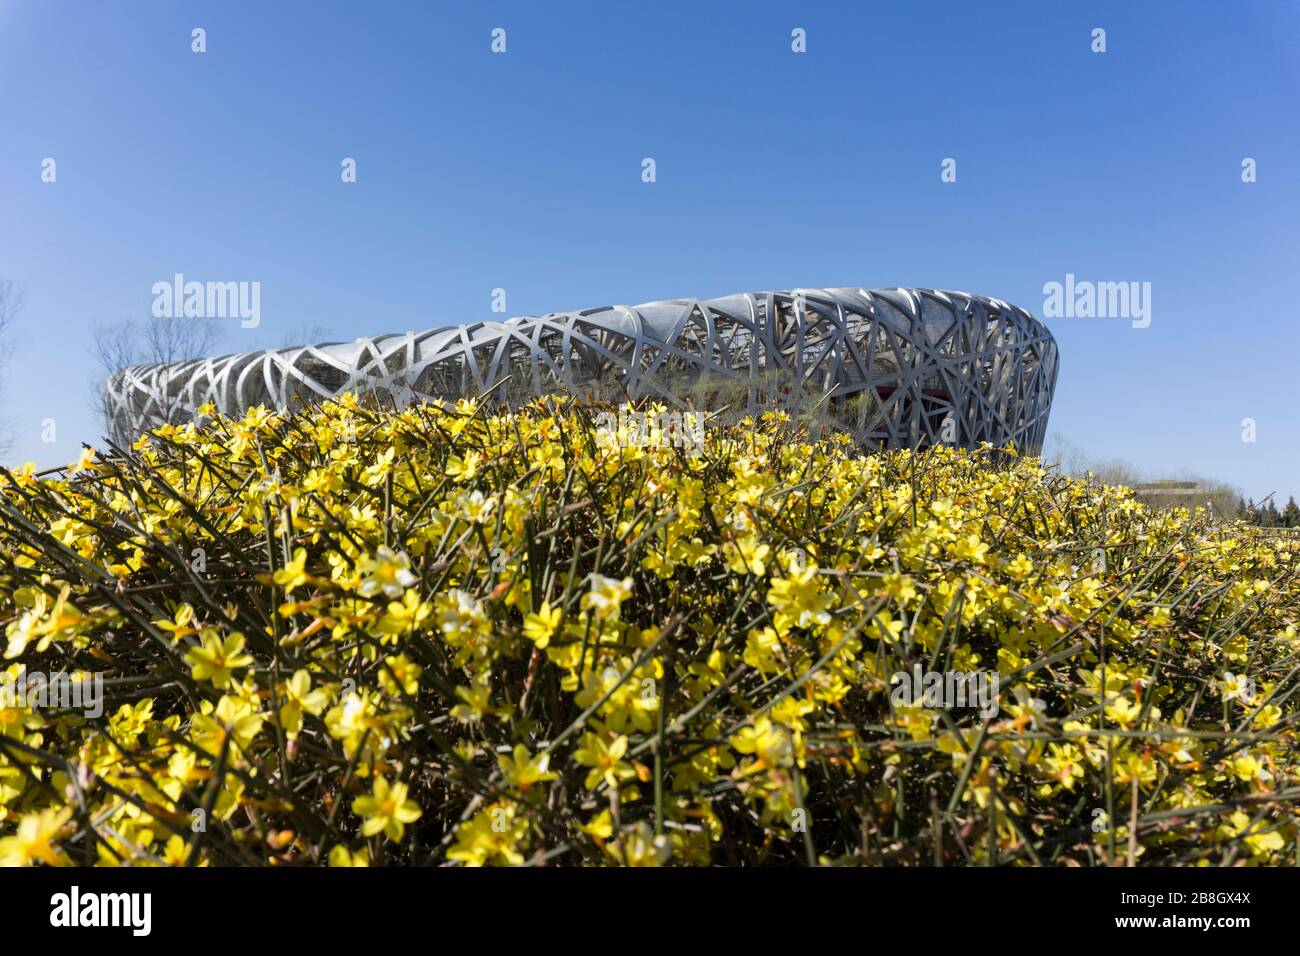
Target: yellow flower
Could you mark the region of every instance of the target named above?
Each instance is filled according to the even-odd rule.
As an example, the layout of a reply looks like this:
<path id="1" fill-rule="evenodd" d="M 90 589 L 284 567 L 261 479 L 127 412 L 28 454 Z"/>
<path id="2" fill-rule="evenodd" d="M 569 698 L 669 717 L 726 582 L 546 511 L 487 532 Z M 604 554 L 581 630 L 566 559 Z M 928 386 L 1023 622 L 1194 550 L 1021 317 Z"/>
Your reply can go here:
<path id="1" fill-rule="evenodd" d="M 731 746 L 741 754 L 753 755 L 756 759 L 745 772 L 749 772 L 790 765 L 793 755 L 792 742 L 789 733 L 782 727 L 773 723 L 767 716 L 761 716 L 751 726 L 743 728 L 731 738 Z"/>
<path id="2" fill-rule="evenodd" d="M 87 445 L 83 445 L 81 452 L 77 461 L 68 466 L 68 474 L 75 474 L 89 470 L 93 470 L 96 453 L 94 449 Z"/>
<path id="3" fill-rule="evenodd" d="M 826 862 L 867 862 L 929 854 L 928 814 L 900 813 L 898 791 L 932 787 L 943 804 L 962 779 L 960 817 L 999 823 L 966 846 L 973 862 L 1027 863 L 1040 851 L 1066 864 L 1108 863 L 1111 838 L 1123 860 L 1131 787 L 1161 827 L 1138 835 L 1140 863 L 1277 865 L 1293 856 L 1296 821 L 1276 795 L 1300 777 L 1300 698 L 1286 684 L 1300 637 L 1300 539 L 1248 527 L 1204 510 L 1144 506 L 1132 494 L 990 448 L 861 451 L 848 436 L 812 438 L 804 420 L 779 411 L 708 429 L 700 455 L 667 441 L 671 429 L 595 426 L 590 409 L 553 396 L 510 411 L 472 402 L 389 406 L 347 395 L 286 414 L 262 408 L 154 430 L 125 464 L 84 453 L 69 469 L 38 475 L 33 465 L 0 474 L 9 532 L 0 529 L 0 653 L 0 862 L 23 864 L 97 863 L 183 866 L 193 845 L 185 813 L 215 792 L 199 861 L 366 866 L 382 842 L 384 862 L 471 865 L 797 862 L 804 855 L 795 815 L 806 797 Z M 950 674 L 999 673 L 999 713 L 986 717 L 975 704 L 891 705 L 888 675 L 915 663 Z M 4 696 L 22 673 L 67 667 L 100 669 L 116 697 L 92 720 L 75 702 Z M 1123 791 L 1106 833 L 1054 844 L 1072 814 L 1089 826 L 1107 778 Z M 286 771 L 295 797 L 343 829 L 322 841 L 298 829 L 276 783 Z M 660 720 L 672 744 L 657 802 L 647 792 Z M 284 566 L 253 583 L 239 569 L 264 554 L 269 535 Z M 892 820 L 890 839 L 863 847 L 855 834 L 864 817 Z M 418 813 L 426 791 L 453 828 L 447 841 Z M 194 676 L 188 694 L 163 679 L 178 657 Z M 638 424 L 670 410 L 632 405 Z M 561 740 L 578 713 L 586 724 Z"/>
<path id="4" fill-rule="evenodd" d="M 485 524 L 490 520 L 498 502 L 494 497 L 486 497 L 479 489 L 461 496 L 457 501 L 461 515 L 472 524 Z"/>
<path id="5" fill-rule="evenodd" d="M 363 556 L 358 563 L 358 569 L 363 578 L 357 592 L 365 597 L 372 597 L 381 593 L 392 599 L 401 598 L 406 588 L 416 584 L 416 576 L 409 570 L 410 560 L 405 552 L 396 552 L 384 545 L 377 548 L 375 557 Z"/>
<path id="6" fill-rule="evenodd" d="M 594 817 L 586 823 L 579 825 L 579 829 L 590 836 L 599 843 L 609 839 L 613 832 L 612 818 L 609 809 L 604 809 Z"/>
<path id="7" fill-rule="evenodd" d="M 282 568 L 274 573 L 273 578 L 274 584 L 284 586 L 286 593 L 308 582 L 309 578 L 305 571 L 307 553 L 305 548 L 300 547 L 295 549 L 293 559 Z"/>
<path id="8" fill-rule="evenodd" d="M 919 595 L 911 577 L 893 573 L 889 573 L 882 576 L 881 581 L 883 591 L 888 595 L 896 600 L 905 607 L 911 605 Z"/>
<path id="9" fill-rule="evenodd" d="M 736 574 L 753 574 L 761 578 L 766 572 L 766 560 L 771 551 L 770 545 L 760 542 L 757 536 L 752 534 L 744 534 L 726 541 L 723 551 L 729 569 Z"/>
<path id="10" fill-rule="evenodd" d="M 540 649 L 545 649 L 559 625 L 562 615 L 562 611 L 559 607 L 552 609 L 548 601 L 544 601 L 537 612 L 526 615 L 524 622 L 524 634 Z"/>
<path id="11" fill-rule="evenodd" d="M 446 467 L 446 473 L 458 482 L 468 482 L 478 475 L 478 466 L 480 462 L 480 456 L 474 453 L 470 453 L 463 456 L 453 455 L 449 456 Z"/>
<path id="12" fill-rule="evenodd" d="M 1022 580 L 1028 576 L 1033 570 L 1034 566 L 1032 561 L 1025 555 L 1021 554 L 1008 563 L 1006 567 L 1007 572 L 1016 580 Z"/>
<path id="13" fill-rule="evenodd" d="M 38 862 L 53 866 L 67 865 L 69 861 L 64 853 L 55 847 L 54 842 L 60 831 L 72 816 L 72 807 L 65 807 L 61 809 L 47 809 L 25 815 L 20 820 L 15 835 L 0 839 L 0 867 L 28 866 Z"/>
<path id="14" fill-rule="evenodd" d="M 279 712 L 280 723 L 286 735 L 291 739 L 295 739 L 302 730 L 304 713 L 318 716 L 329 703 L 329 693 L 321 688 L 311 690 L 311 674 L 305 669 L 298 669 L 285 685 L 282 698 L 283 702 Z"/>
<path id="15" fill-rule="evenodd" d="M 407 799 L 407 784 L 400 782 L 391 785 L 382 777 L 375 777 L 372 794 L 359 797 L 352 803 L 353 812 L 364 819 L 362 830 L 363 836 L 370 837 L 382 832 L 393 842 L 400 842 L 404 835 L 405 825 L 419 819 L 422 813 L 418 805 Z"/>
<path id="16" fill-rule="evenodd" d="M 549 754 L 543 754 L 533 757 L 523 744 L 516 744 L 512 755 L 499 755 L 498 760 L 499 765 L 508 784 L 522 793 L 526 793 L 533 784 L 556 779 L 559 774 L 549 771 Z"/>
<path id="17" fill-rule="evenodd" d="M 1105 709 L 1105 716 L 1125 729 L 1131 727 L 1141 714 L 1141 706 L 1124 695 L 1113 695 L 1109 700 Z"/>
<path id="18" fill-rule="evenodd" d="M 610 789 L 615 789 L 623 782 L 636 777 L 636 771 L 631 765 L 621 761 L 628 747 L 628 737 L 621 735 L 617 736 L 608 744 L 601 735 L 588 732 L 582 736 L 579 749 L 574 752 L 574 758 L 579 764 L 592 768 L 585 778 L 584 786 L 591 791 L 603 781 Z"/>
<path id="19" fill-rule="evenodd" d="M 379 672 L 379 682 L 387 693 L 394 697 L 399 697 L 402 693 L 413 695 L 417 692 L 419 679 L 422 668 L 407 658 L 405 653 L 384 658 L 385 669 Z"/>
<path id="20" fill-rule="evenodd" d="M 1230 672 L 1225 672 L 1221 684 L 1221 696 L 1224 701 L 1238 700 L 1243 704 L 1249 706 L 1255 704 L 1255 693 L 1254 682 L 1244 674 L 1234 674 Z"/>
<path id="21" fill-rule="evenodd" d="M 64 585 L 51 608 L 48 596 L 43 592 L 38 593 L 34 598 L 31 608 L 23 613 L 5 630 L 9 640 L 4 657 L 11 660 L 21 655 L 30 643 L 36 642 L 36 653 L 44 652 L 53 641 L 71 638 L 88 621 L 69 600 L 71 589 L 69 585 Z"/>
<path id="22" fill-rule="evenodd" d="M 889 611 L 883 610 L 874 615 L 866 630 L 867 635 L 873 638 L 880 639 L 888 643 L 892 643 L 898 639 L 905 626 L 904 620 L 895 620 Z"/>
<path id="23" fill-rule="evenodd" d="M 790 571 L 787 576 L 773 578 L 767 596 L 769 604 L 797 626 L 803 627 L 824 626 L 832 619 L 827 609 L 834 603 L 834 596 L 823 591 L 817 566 L 810 564 L 802 569 Z"/>
<path id="24" fill-rule="evenodd" d="M 209 629 L 204 632 L 201 646 L 189 648 L 185 657 L 192 667 L 191 676 L 197 681 L 210 681 L 216 689 L 222 690 L 229 686 L 232 680 L 232 671 L 253 664 L 253 657 L 242 653 L 245 643 L 244 635 L 239 632 L 230 633 L 223 641 L 215 630 Z"/>
<path id="25" fill-rule="evenodd" d="M 171 633 L 173 643 L 185 637 L 199 634 L 191 625 L 194 618 L 194 609 L 189 603 L 181 603 L 175 611 L 172 620 L 158 619 L 153 622 L 159 629 Z"/>
<path id="26" fill-rule="evenodd" d="M 671 841 L 664 835 L 656 836 L 646 822 L 641 821 L 623 832 L 619 839 L 606 846 L 606 851 L 615 861 L 630 867 L 655 867 L 663 865 L 671 858 L 672 848 Z"/>
<path id="27" fill-rule="evenodd" d="M 990 545 L 981 540 L 980 536 L 976 534 L 970 534 L 960 538 L 949 547 L 949 552 L 952 557 L 958 560 L 965 560 L 978 564 L 983 564 Z"/>
<path id="28" fill-rule="evenodd" d="M 161 858 L 166 865 L 173 867 L 185 866 L 189 859 L 190 849 L 184 838 L 177 833 L 168 838 L 164 846 Z"/>
<path id="29" fill-rule="evenodd" d="M 430 602 L 422 600 L 416 591 L 412 589 L 407 591 L 400 602 L 395 601 L 388 604 L 386 613 L 380 621 L 378 629 L 382 634 L 396 636 L 408 634 L 422 627 L 434 611 Z"/>
<path id="30" fill-rule="evenodd" d="M 780 639 L 776 631 L 771 626 L 758 629 L 752 629 L 748 632 L 746 646 L 743 657 L 745 663 L 764 674 L 779 672 L 787 666 Z"/>
<path id="31" fill-rule="evenodd" d="M 456 696 L 464 703 L 453 706 L 451 710 L 451 717 L 465 723 L 472 723 L 482 720 L 492 709 L 489 704 L 490 694 L 490 689 L 486 684 L 476 683 L 473 687 L 457 686 L 454 691 Z"/>
<path id="32" fill-rule="evenodd" d="M 205 701 L 204 711 L 193 716 L 191 720 L 191 732 L 195 743 L 207 753 L 215 757 L 222 749 L 228 734 L 237 748 L 246 749 L 261 730 L 266 719 L 255 710 L 251 701 L 227 695 L 222 697 L 215 708 Z"/>
<path id="33" fill-rule="evenodd" d="M 447 859 L 473 866 L 482 866 L 488 863 L 520 864 L 525 860 L 518 847 L 526 832 L 524 821 L 518 819 L 513 805 L 494 802 L 457 827 L 457 840 L 447 853 Z"/>
<path id="34" fill-rule="evenodd" d="M 1232 839 L 1242 839 L 1255 858 L 1266 858 L 1277 852 L 1283 850 L 1287 843 L 1286 839 L 1275 829 L 1271 829 L 1265 824 L 1254 824 L 1251 817 L 1243 811 L 1239 810 L 1232 813 L 1228 822 L 1223 827 L 1226 836 Z"/>
<path id="35" fill-rule="evenodd" d="M 619 580 L 593 573 L 589 577 L 590 591 L 582 598 L 582 609 L 595 612 L 596 619 L 618 620 L 622 603 L 632 593 L 633 579 L 629 577 Z"/>
<path id="36" fill-rule="evenodd" d="M 370 863 L 368 850 L 364 847 L 355 852 L 350 851 L 344 844 L 336 844 L 331 849 L 328 855 L 328 866 L 333 867 L 369 867 Z"/>

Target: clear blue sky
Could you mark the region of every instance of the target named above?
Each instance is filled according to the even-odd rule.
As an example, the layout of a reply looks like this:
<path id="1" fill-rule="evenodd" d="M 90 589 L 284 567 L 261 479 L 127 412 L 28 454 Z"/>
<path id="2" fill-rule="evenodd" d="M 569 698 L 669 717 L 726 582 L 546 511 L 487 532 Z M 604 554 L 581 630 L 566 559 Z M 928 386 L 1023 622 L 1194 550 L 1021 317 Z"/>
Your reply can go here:
<path id="1" fill-rule="evenodd" d="M 1300 494 L 1300 356 L 1295 338 L 1300 217 L 1300 5 L 1291 2 L 937 3 L 397 3 L 0 0 L 0 275 L 26 287 L 27 306 L 10 334 L 12 354 L 0 399 L 16 438 L 11 460 L 63 465 L 101 434 L 87 398 L 92 325 L 148 316 L 153 283 L 173 276 L 262 283 L 262 328 L 227 332 L 226 351 L 257 347 L 313 325 L 340 339 L 490 318 L 490 290 L 506 288 L 510 314 L 798 286 L 929 286 L 996 295 L 1042 315 L 1044 283 L 1065 278 L 1152 282 L 1152 326 L 1135 330 L 1126 320 L 1051 320 L 1063 358 L 1051 428 L 1091 454 L 1166 473 L 1188 470 L 1229 481 L 1251 496 Z M 507 29 L 508 53 L 489 52 L 492 28 Z M 358 183 L 340 182 L 340 160 L 357 159 Z M 1258 160 L 1258 183 L 1241 183 L 1242 158 Z M 944 157 L 958 159 L 958 182 L 939 181 Z M 191 29 L 206 28 L 208 52 L 191 53 Z M 807 54 L 790 52 L 793 28 L 807 29 Z M 1107 53 L 1090 52 L 1092 28 L 1107 30 Z M 57 183 L 40 182 L 43 158 L 57 159 Z M 1241 419 L 1257 419 L 1258 441 L 1241 442 Z M 654 157 L 659 181 L 643 184 L 640 163 Z M 43 418 L 57 420 L 57 442 L 41 443 Z"/>

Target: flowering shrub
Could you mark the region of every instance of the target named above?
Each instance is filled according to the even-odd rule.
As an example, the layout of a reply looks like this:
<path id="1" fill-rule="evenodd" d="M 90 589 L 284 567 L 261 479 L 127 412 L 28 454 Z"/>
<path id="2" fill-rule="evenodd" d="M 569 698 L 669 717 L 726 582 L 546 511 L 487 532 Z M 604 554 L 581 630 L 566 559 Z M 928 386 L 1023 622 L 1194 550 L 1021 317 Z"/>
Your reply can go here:
<path id="1" fill-rule="evenodd" d="M 702 448 L 620 440 L 591 407 L 546 401 L 499 416 L 468 403 L 378 411 L 348 397 L 289 417 L 264 411 L 155 431 L 126 455 L 92 456 L 50 477 L 22 468 L 0 478 L 0 599 L 8 696 L 0 700 L 0 862 L 11 864 L 912 864 L 1287 863 L 1295 859 L 1295 799 L 1299 794 L 1295 548 L 1188 511 L 1147 511 L 1122 490 L 1066 479 L 1014 455 L 944 449 L 864 455 L 844 438 L 812 440 L 781 416 L 707 428 Z M 990 675 L 999 694 L 991 710 L 898 691 L 898 674 Z M 12 692 L 31 673 L 102 681 L 103 714 Z"/>

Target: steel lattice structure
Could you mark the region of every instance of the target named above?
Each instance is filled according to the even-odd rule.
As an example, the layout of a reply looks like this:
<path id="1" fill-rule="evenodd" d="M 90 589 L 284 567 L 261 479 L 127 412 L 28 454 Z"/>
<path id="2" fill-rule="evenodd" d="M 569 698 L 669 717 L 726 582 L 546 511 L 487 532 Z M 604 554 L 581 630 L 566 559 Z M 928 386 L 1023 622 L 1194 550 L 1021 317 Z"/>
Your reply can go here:
<path id="1" fill-rule="evenodd" d="M 188 420 L 209 400 L 223 413 L 238 414 L 258 403 L 283 409 L 352 390 L 403 403 L 421 399 L 541 394 L 607 383 L 634 399 L 649 396 L 681 408 L 700 381 L 719 381 L 747 391 L 751 409 L 770 400 L 773 393 L 827 396 L 824 407 L 843 412 L 858 400 L 859 436 L 889 448 L 943 442 L 970 447 L 984 441 L 1037 453 L 1042 445 L 1058 367 L 1057 345 L 1046 327 L 1026 311 L 995 299 L 955 292 L 914 289 L 802 289 L 783 292 L 744 293 L 708 300 L 682 299 L 524 317 L 338 343 L 244 353 L 172 364 L 135 366 L 113 374 L 106 387 L 111 429 L 120 440 L 162 423 Z"/>

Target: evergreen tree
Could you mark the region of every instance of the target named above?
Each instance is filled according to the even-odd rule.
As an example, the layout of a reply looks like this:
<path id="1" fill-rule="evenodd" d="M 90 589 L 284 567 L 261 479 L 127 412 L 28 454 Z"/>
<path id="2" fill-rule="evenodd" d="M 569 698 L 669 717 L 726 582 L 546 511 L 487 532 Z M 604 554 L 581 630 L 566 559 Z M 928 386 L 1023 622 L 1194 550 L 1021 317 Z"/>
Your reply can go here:
<path id="1" fill-rule="evenodd" d="M 1287 504 L 1282 510 L 1281 514 L 1283 525 L 1288 528 L 1295 528 L 1300 527 L 1300 508 L 1292 495 L 1288 500 Z"/>

